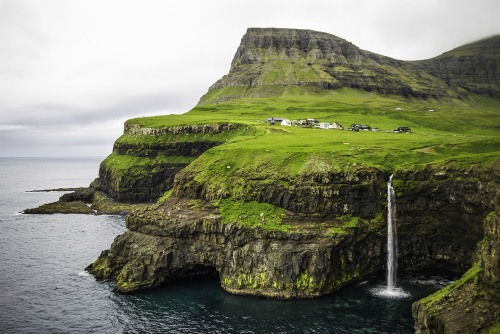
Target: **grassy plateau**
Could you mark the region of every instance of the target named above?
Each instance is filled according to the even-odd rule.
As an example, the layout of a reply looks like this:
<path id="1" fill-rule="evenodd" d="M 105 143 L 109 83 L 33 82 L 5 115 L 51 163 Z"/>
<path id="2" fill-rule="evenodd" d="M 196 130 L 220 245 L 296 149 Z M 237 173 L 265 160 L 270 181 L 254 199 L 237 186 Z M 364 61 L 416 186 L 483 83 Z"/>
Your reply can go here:
<path id="1" fill-rule="evenodd" d="M 214 135 L 183 135 L 175 137 L 148 139 L 125 135 L 120 140 L 130 142 L 146 140 L 168 141 L 173 140 L 210 140 L 209 136 L 226 143 L 208 151 L 192 163 L 192 167 L 204 173 L 211 170 L 220 176 L 239 170 L 251 169 L 254 173 L 264 168 L 269 173 L 285 173 L 290 176 L 309 171 L 342 171 L 358 167 L 374 167 L 389 171 L 399 169 L 418 168 L 428 164 L 441 164 L 453 161 L 463 165 L 479 165 L 486 166 L 497 163 L 500 155 L 500 100 L 475 96 L 466 100 L 454 99 L 420 99 L 385 96 L 363 91 L 349 89 L 316 91 L 312 88 L 298 87 L 287 87 L 279 97 L 241 98 L 222 103 L 199 105 L 185 114 L 131 119 L 130 123 L 149 128 L 185 125 L 226 123 L 241 124 L 240 128 L 230 133 Z M 323 122 L 339 122 L 346 130 L 309 128 L 293 126 L 268 125 L 266 117 L 285 118 L 291 120 L 313 118 Z M 379 131 L 368 131 L 352 132 L 346 129 L 353 123 L 367 124 Z M 391 131 L 401 126 L 411 127 L 412 133 L 395 133 Z M 234 91 L 246 88 L 226 87 Z"/>

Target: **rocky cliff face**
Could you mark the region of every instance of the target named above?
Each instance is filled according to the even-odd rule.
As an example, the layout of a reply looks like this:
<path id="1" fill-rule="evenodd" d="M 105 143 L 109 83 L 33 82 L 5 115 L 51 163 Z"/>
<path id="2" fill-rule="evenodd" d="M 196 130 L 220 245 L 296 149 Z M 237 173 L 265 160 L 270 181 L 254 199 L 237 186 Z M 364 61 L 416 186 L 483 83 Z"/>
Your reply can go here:
<path id="1" fill-rule="evenodd" d="M 332 292 L 343 286 L 384 269 L 385 263 L 385 215 L 386 199 L 384 195 L 387 174 L 374 170 L 359 171 L 356 179 L 352 174 L 336 179 L 331 175 L 324 175 L 296 190 L 301 193 L 307 186 L 309 196 L 303 198 L 304 207 L 298 207 L 286 201 L 295 197 L 283 194 L 264 198 L 272 202 L 281 197 L 280 205 L 287 208 L 283 221 L 291 227 L 285 232 L 246 227 L 240 224 L 228 224 L 223 222 L 218 208 L 211 199 L 211 195 L 198 185 L 189 191 L 183 178 L 176 179 L 173 196 L 163 203 L 148 209 L 134 212 L 127 217 L 128 232 L 117 238 L 109 250 L 104 252 L 89 269 L 97 278 L 116 278 L 118 292 L 127 293 L 161 285 L 173 279 L 209 272 L 218 272 L 223 289 L 232 293 L 289 298 L 317 296 Z M 497 187 L 494 182 L 497 175 L 490 171 L 444 167 L 435 168 L 430 167 L 419 171 L 402 171 L 395 174 L 397 196 L 400 251 L 400 263 L 403 270 L 438 266 L 463 272 L 473 265 L 476 246 L 484 237 L 483 221 L 494 206 L 493 198 Z M 355 212 L 361 216 L 357 224 L 346 225 L 335 211 L 323 212 L 323 191 L 312 190 L 320 186 L 336 190 L 341 180 L 353 179 L 353 188 L 367 180 L 381 188 L 373 198 L 375 204 L 362 210 L 363 200 L 340 214 L 353 216 Z M 490 262 L 490 277 L 498 277 L 497 262 Z M 304 208 L 316 208 L 316 215 L 300 213 Z M 278 195 L 284 189 L 267 185 Z M 468 177 L 461 179 L 456 176 L 467 173 Z"/>
<path id="2" fill-rule="evenodd" d="M 476 215 L 474 222 L 476 231 L 481 230 L 480 239 L 474 253 L 470 254 L 473 264 L 472 268 L 459 280 L 442 290 L 418 302 L 413 305 L 413 316 L 415 320 L 415 333 L 468 333 L 489 332 L 489 328 L 500 322 L 499 287 L 499 278 L 500 270 L 498 254 L 500 235 L 500 188 L 498 182 L 500 178 L 498 170 L 491 170 L 484 174 L 474 175 L 473 179 L 477 179 L 477 188 L 468 186 L 468 190 L 464 189 L 459 194 L 460 202 L 464 202 L 467 213 Z M 455 238 L 463 237 L 467 233 L 456 226 L 452 228 L 457 231 Z M 457 199 L 456 194 L 447 201 L 451 201 L 456 204 Z M 482 215 L 474 211 L 481 208 Z M 453 210 L 455 218 L 457 212 Z M 470 221 L 471 217 L 464 217 Z"/>
<path id="3" fill-rule="evenodd" d="M 196 171 L 187 168 L 176 175 L 176 185 L 172 192 L 177 196 L 197 199 L 214 200 L 227 197 L 243 201 L 256 201 L 262 203 L 268 203 L 296 213 L 326 216 L 334 216 L 351 215 L 364 218 L 372 218 L 385 209 L 385 198 L 384 179 L 388 178 L 387 174 L 377 169 L 366 168 L 344 172 L 306 173 L 293 177 L 282 173 L 277 177 L 271 174 L 260 174 L 258 178 L 251 172 L 237 171 L 233 173 L 234 183 L 245 184 L 243 192 L 235 187 L 226 191 L 221 191 L 221 187 L 214 187 L 210 180 L 201 180 L 197 175 Z"/>
<path id="4" fill-rule="evenodd" d="M 455 92 L 440 79 L 418 70 L 412 63 L 398 60 L 365 51 L 345 40 L 330 34 L 310 30 L 263 28 L 250 28 L 244 36 L 232 62 L 230 72 L 214 84 L 200 102 L 205 103 L 216 103 L 240 97 L 258 97 L 278 95 L 287 87 L 296 85 L 322 89 L 334 89 L 346 87 L 386 94 L 421 97 L 458 96 Z"/>
<path id="5" fill-rule="evenodd" d="M 456 168 L 449 166 L 429 167 L 416 171 L 403 171 L 395 173 L 395 188 L 397 192 L 397 212 L 398 216 L 400 267 L 408 269 L 413 268 L 444 265 L 449 268 L 464 272 L 474 264 L 477 242 L 481 240 L 485 234 L 483 222 L 487 214 L 495 209 L 492 200 L 496 192 L 495 179 L 497 175 L 493 171 L 488 173 L 470 168 Z"/>
<path id="6" fill-rule="evenodd" d="M 483 214 L 478 216 L 476 220 L 481 220 L 477 226 L 483 230 L 481 241 L 477 244 L 476 252 L 473 256 L 473 266 L 460 280 L 440 291 L 418 302 L 413 305 L 413 316 L 415 320 L 415 333 L 465 333 L 488 332 L 491 327 L 496 325 L 497 330 L 500 322 L 500 306 L 498 302 L 500 297 L 499 280 L 500 271 L 498 250 L 500 249 L 500 189 L 498 182 L 500 176 L 497 171 L 490 173 L 488 178 L 480 177 L 478 192 L 464 192 L 462 197 L 469 197 L 467 202 L 475 202 L 474 207 L 483 206 Z M 489 193 L 489 195 L 480 200 L 473 200 L 471 195 Z M 469 231 L 460 231 L 463 236 Z M 471 212 L 471 206 L 466 210 Z"/>
<path id="7" fill-rule="evenodd" d="M 175 175 L 197 157 L 207 150 L 222 143 L 221 141 L 210 136 L 233 131 L 237 126 L 230 124 L 211 124 L 148 128 L 126 123 L 124 135 L 115 142 L 112 154 L 101 163 L 97 188 L 110 196 L 114 199 L 121 202 L 151 202 L 156 200 L 168 190 L 172 188 Z M 205 136 L 207 139 L 198 139 L 196 135 Z"/>
<path id="8" fill-rule="evenodd" d="M 160 285 L 173 279 L 215 271 L 219 274 L 222 288 L 231 293 L 286 298 L 299 297 L 311 297 L 329 293 L 378 269 L 381 265 L 382 233 L 383 225 L 372 220 L 364 227 L 345 234 L 329 234 L 324 230 L 302 226 L 299 231 L 279 232 L 245 228 L 236 224 L 224 224 L 216 207 L 203 200 L 189 200 L 173 197 L 156 208 L 135 212 L 127 217 L 127 226 L 130 231 L 117 238 L 109 251 L 104 252 L 101 256 L 89 269 L 96 277 L 117 279 L 117 292 L 127 293 Z M 304 222 L 296 221 L 288 223 L 300 226 Z"/>

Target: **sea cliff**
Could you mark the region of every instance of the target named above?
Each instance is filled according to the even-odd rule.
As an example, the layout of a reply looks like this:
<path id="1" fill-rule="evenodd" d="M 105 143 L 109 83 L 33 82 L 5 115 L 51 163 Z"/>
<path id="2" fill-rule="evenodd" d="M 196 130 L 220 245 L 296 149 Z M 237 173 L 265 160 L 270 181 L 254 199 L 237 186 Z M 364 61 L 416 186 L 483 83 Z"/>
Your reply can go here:
<path id="1" fill-rule="evenodd" d="M 287 208 L 281 223 L 287 229 L 274 231 L 256 227 L 246 227 L 239 224 L 223 224 L 219 208 L 210 203 L 211 194 L 200 195 L 195 191 L 189 196 L 172 195 L 162 203 L 141 211 L 135 211 L 127 217 L 127 227 L 134 234 L 149 234 L 153 236 L 183 239 L 200 239 L 212 244 L 208 249 L 227 252 L 227 245 L 245 245 L 251 241 L 269 239 L 324 244 L 331 248 L 341 240 L 349 239 L 348 244 L 354 243 L 353 237 L 366 237 L 364 233 L 374 233 L 373 240 L 360 248 L 369 250 L 370 256 L 361 253 L 356 256 L 350 256 L 351 260 L 370 263 L 370 257 L 376 257 L 368 273 L 383 269 L 385 254 L 382 246 L 385 242 L 385 226 L 383 214 L 386 207 L 384 192 L 387 179 L 383 173 L 379 173 L 379 178 L 371 181 L 379 186 L 379 193 L 365 195 L 375 203 L 367 209 L 362 199 L 345 211 L 338 213 L 325 212 L 323 207 L 314 213 L 303 214 L 300 209 L 318 208 L 318 203 L 335 200 L 335 195 L 325 198 L 325 193 L 336 194 L 340 179 L 336 183 L 333 175 L 324 175 L 329 181 L 322 181 L 296 188 L 299 193 L 308 192 L 310 196 L 302 197 L 303 208 L 284 203 Z M 399 217 L 400 251 L 401 269 L 413 269 L 444 265 L 448 269 L 465 271 L 474 263 L 477 242 L 483 240 L 484 232 L 483 222 L 494 207 L 494 201 L 497 171 L 483 170 L 463 170 L 443 167 L 428 168 L 422 171 L 396 173 L 395 177 L 405 177 L 405 179 L 395 179 L 395 188 L 398 194 L 397 200 Z M 282 187 L 268 186 L 277 198 L 294 198 L 295 196 L 283 193 Z M 456 176 L 468 172 L 472 178 L 457 182 Z M 361 172 L 376 177 L 375 170 Z M 362 180 L 346 187 L 355 188 Z M 424 174 L 431 178 L 418 180 Z M 324 188 L 322 192 L 315 191 L 319 186 Z M 263 254 L 267 254 L 268 248 L 262 250 Z M 483 192 L 475 192 L 479 188 L 483 188 Z M 201 264 L 211 262 L 195 261 Z M 473 191 L 464 192 L 467 188 Z"/>

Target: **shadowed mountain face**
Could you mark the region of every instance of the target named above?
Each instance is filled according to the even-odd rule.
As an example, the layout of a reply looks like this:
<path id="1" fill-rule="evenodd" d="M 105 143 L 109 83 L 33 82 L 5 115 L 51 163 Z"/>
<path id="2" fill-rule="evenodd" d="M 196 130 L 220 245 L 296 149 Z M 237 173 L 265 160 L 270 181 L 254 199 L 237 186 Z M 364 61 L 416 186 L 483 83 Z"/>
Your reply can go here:
<path id="1" fill-rule="evenodd" d="M 417 68 L 427 72 L 434 76 L 442 79 L 448 85 L 455 88 L 459 87 L 475 94 L 484 94 L 496 97 L 500 97 L 500 35 L 495 36 L 462 46 L 452 50 L 432 59 L 413 62 Z"/>
<path id="2" fill-rule="evenodd" d="M 365 90 L 385 94 L 420 97 L 457 97 L 460 93 L 452 89 L 441 79 L 431 75 L 411 63 L 383 56 L 361 49 L 345 40 L 330 34 L 308 30 L 265 28 L 250 28 L 244 36 L 232 62 L 230 72 L 214 84 L 206 95 L 200 99 L 202 103 L 219 102 L 245 96 L 260 97 L 278 95 L 288 86 L 304 86 L 316 89 L 333 89 L 345 87 Z"/>

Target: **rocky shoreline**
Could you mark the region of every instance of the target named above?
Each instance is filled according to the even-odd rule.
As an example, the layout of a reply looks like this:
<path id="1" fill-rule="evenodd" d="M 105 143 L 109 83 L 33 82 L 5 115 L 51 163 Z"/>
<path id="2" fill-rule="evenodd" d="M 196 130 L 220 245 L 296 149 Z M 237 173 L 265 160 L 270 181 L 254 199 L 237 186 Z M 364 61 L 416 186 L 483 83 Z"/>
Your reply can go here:
<path id="1" fill-rule="evenodd" d="M 116 292 L 128 293 L 161 285 L 171 280 L 214 271 L 219 274 L 222 288 L 230 293 L 248 295 L 283 298 L 315 297 L 330 293 L 381 268 L 382 238 L 383 222 L 366 221 L 365 227 L 343 234 L 329 234 L 327 228 L 319 228 L 314 224 L 310 227 L 302 221 L 288 221 L 289 231 L 267 231 L 260 228 L 246 228 L 236 224 L 223 224 L 217 208 L 205 201 L 196 201 L 197 210 L 192 209 L 193 201 L 176 197 L 172 197 L 157 207 L 132 212 L 126 219 L 128 232 L 117 238 L 109 251 L 103 252 L 97 261 L 86 269 L 98 278 L 117 280 Z M 340 223 L 331 221 L 324 223 L 329 226 Z M 363 264 L 356 262 L 357 258 L 365 258 Z"/>
<path id="2" fill-rule="evenodd" d="M 69 192 L 64 194 L 55 202 L 44 204 L 36 208 L 27 208 L 21 212 L 25 214 L 100 214 L 125 215 L 136 209 L 148 206 L 150 203 L 125 203 L 117 202 L 104 192 L 97 179 L 89 187 L 69 188 L 64 188 L 45 190 L 36 190 L 32 192 Z"/>

